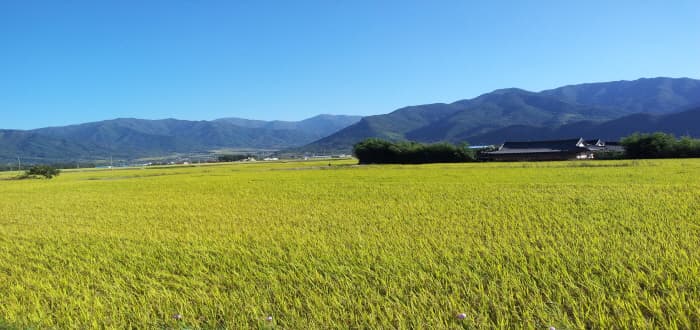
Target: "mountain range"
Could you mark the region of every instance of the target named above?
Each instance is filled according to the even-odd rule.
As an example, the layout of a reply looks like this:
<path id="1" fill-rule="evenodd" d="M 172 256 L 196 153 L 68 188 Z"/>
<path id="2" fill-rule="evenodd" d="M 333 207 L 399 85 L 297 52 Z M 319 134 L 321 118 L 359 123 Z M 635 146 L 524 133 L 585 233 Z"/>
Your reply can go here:
<path id="1" fill-rule="evenodd" d="M 473 145 L 498 144 L 506 140 L 530 140 L 579 137 L 615 140 L 635 132 L 663 131 L 680 135 L 700 136 L 700 80 L 685 78 L 649 78 L 634 80 L 572 85 L 536 92 L 513 88 L 501 89 L 472 98 L 449 103 L 438 103 L 405 107 L 386 114 L 365 117 L 334 115 L 321 115 L 300 121 L 266 121 L 235 118 L 225 118 L 209 121 L 118 119 L 60 127 L 52 127 L 29 130 L 0 130 L 0 161 L 10 162 L 19 155 L 28 162 L 65 161 L 81 159 L 104 159 L 111 156 L 127 159 L 164 156 L 182 153 L 210 153 L 223 149 L 280 150 L 280 154 L 326 153 L 348 153 L 354 144 L 370 136 L 394 140 L 468 142 Z"/>
<path id="2" fill-rule="evenodd" d="M 423 142 L 447 141 L 452 142 L 468 142 L 472 144 L 498 144 L 508 139 L 519 139 L 554 138 L 564 134 L 568 137 L 577 136 L 576 132 L 586 132 L 586 136 L 593 138 L 598 136 L 616 140 L 630 132 L 663 130 L 649 123 L 664 122 L 653 117 L 690 109 L 693 105 L 700 105 L 700 80 L 685 78 L 650 78 L 631 81 L 621 81 L 572 85 L 539 92 L 533 92 L 514 88 L 497 90 L 474 98 L 446 104 L 442 103 L 405 107 L 384 115 L 369 116 L 337 132 L 303 147 L 290 150 L 294 152 L 320 152 L 349 151 L 354 143 L 368 137 L 376 137 L 394 140 L 411 140 Z M 646 118 L 646 126 L 637 126 L 635 119 Z M 621 121 L 606 124 L 602 123 L 616 119 Z M 624 117 L 635 114 L 639 116 Z"/>
<path id="3" fill-rule="evenodd" d="M 647 113 L 640 113 L 629 115 L 617 119 L 601 122 L 583 121 L 552 127 L 542 126 L 513 125 L 501 129 L 497 129 L 486 133 L 469 137 L 469 141 L 479 145 L 486 145 L 493 144 L 492 141 L 520 141 L 555 140 L 576 137 L 582 137 L 592 139 L 600 139 L 606 141 L 617 141 L 624 137 L 637 132 L 648 133 L 660 131 L 670 133 L 676 136 L 685 136 L 700 137 L 700 106 L 688 110 L 659 115 Z"/>
<path id="4" fill-rule="evenodd" d="M 52 127 L 29 130 L 0 130 L 0 161 L 14 160 L 18 155 L 30 162 L 48 161 L 55 162 L 80 159 L 87 160 L 114 157 L 125 159 L 133 159 L 144 157 L 166 156 L 178 153 L 207 153 L 218 149 L 275 150 L 302 145 L 314 141 L 360 120 L 360 116 L 328 115 L 319 115 L 298 122 L 286 121 L 265 121 L 227 118 L 210 121 L 190 121 L 173 119 L 149 120 L 125 118 L 59 127 Z"/>

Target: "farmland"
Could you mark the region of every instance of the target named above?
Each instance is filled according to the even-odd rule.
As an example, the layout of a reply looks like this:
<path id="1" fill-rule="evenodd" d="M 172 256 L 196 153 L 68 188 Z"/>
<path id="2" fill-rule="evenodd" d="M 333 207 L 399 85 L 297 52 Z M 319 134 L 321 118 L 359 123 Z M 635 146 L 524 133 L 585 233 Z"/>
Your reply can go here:
<path id="1" fill-rule="evenodd" d="M 700 323 L 700 160 L 655 160 L 521 163 L 452 164 L 408 166 L 354 166 L 352 161 L 316 162 L 269 163 L 67 172 L 52 180 L 0 180 L 0 326 L 47 328 L 260 328 L 298 329 L 321 328 L 608 328 L 694 328 Z"/>

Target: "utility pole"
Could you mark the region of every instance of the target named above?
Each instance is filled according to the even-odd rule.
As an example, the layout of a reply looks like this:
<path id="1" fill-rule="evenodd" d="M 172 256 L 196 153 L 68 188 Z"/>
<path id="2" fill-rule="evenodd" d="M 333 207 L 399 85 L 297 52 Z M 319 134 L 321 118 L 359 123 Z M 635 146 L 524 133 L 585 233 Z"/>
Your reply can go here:
<path id="1" fill-rule="evenodd" d="M 17 156 L 18 164 L 18 171 L 21 171 L 21 160 L 19 156 Z"/>

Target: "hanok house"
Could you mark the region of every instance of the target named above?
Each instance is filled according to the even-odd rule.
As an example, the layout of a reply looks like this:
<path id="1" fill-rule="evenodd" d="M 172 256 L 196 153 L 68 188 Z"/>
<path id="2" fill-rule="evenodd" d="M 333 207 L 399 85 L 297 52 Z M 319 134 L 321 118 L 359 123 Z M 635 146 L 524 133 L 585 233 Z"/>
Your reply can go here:
<path id="1" fill-rule="evenodd" d="M 598 139 L 595 139 L 591 140 L 585 140 L 584 142 L 584 146 L 590 150 L 595 152 L 596 151 L 604 151 L 606 147 L 606 145 L 605 141 Z"/>
<path id="2" fill-rule="evenodd" d="M 515 142 L 506 142 L 495 151 L 484 153 L 485 158 L 489 160 L 500 161 L 529 161 L 558 160 L 593 159 L 593 151 L 582 138 L 576 139 L 545 141 Z"/>

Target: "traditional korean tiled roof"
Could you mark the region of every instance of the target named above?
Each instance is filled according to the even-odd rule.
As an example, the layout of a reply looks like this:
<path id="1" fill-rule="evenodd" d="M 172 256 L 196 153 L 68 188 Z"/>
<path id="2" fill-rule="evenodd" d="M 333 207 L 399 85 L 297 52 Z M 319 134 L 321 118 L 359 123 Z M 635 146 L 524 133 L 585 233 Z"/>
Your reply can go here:
<path id="1" fill-rule="evenodd" d="M 497 151 L 489 152 L 488 154 L 496 155 L 503 154 L 543 153 L 566 153 L 586 151 L 585 144 L 582 138 L 577 139 L 555 140 L 545 141 L 505 142 Z"/>

